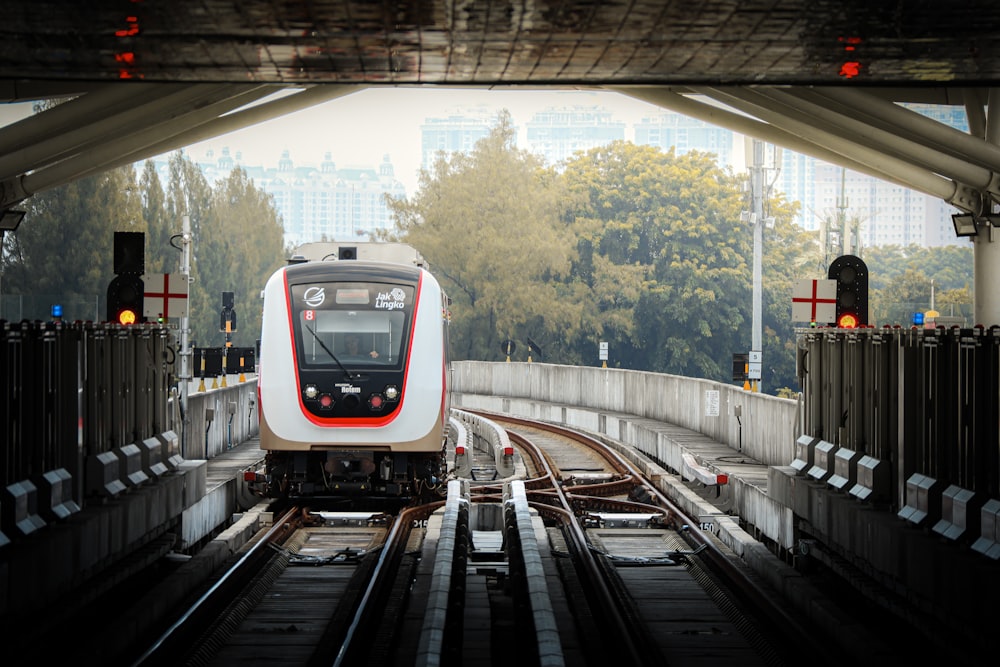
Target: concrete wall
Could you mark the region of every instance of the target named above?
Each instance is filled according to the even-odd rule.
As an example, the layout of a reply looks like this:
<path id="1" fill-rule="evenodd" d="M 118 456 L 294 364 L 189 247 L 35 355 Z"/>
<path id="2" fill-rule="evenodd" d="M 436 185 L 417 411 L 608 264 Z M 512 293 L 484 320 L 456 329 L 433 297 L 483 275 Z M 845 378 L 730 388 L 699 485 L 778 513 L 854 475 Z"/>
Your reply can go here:
<path id="1" fill-rule="evenodd" d="M 766 465 L 786 465 L 794 459 L 794 446 L 799 433 L 800 402 L 747 391 L 735 386 L 706 380 L 637 371 L 554 365 L 541 363 L 453 361 L 453 390 L 459 393 L 528 399 L 601 411 L 623 413 L 675 424 L 697 431 L 744 453 Z M 737 407 L 742 414 L 736 418 Z"/>
<path id="2" fill-rule="evenodd" d="M 187 414 L 184 419 L 184 430 L 181 455 L 188 459 L 210 459 L 257 435 L 259 431 L 256 388 L 257 384 L 256 376 L 247 375 L 245 382 L 239 382 L 239 375 L 230 375 L 227 379 L 227 387 L 209 388 L 204 391 L 197 391 L 198 382 L 190 383 Z"/>

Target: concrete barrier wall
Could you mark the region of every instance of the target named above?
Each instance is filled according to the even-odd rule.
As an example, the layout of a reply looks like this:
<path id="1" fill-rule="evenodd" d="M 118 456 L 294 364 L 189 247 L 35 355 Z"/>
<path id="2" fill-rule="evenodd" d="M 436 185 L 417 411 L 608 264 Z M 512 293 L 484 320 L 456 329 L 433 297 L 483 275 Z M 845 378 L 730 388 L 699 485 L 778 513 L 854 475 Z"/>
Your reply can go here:
<path id="1" fill-rule="evenodd" d="M 740 387 L 700 379 L 637 371 L 516 362 L 487 362 L 459 361 L 452 364 L 453 390 L 459 393 L 539 401 L 612 413 L 623 413 L 679 425 L 699 432 L 769 465 L 786 465 L 794 459 L 794 447 L 799 431 L 800 401 L 745 391 Z M 537 416 L 542 419 L 550 418 L 547 414 Z M 737 407 L 742 415 L 737 419 Z"/>
<path id="2" fill-rule="evenodd" d="M 255 376 L 248 376 L 245 382 L 238 382 L 239 375 L 230 375 L 227 379 L 227 386 L 198 392 L 196 383 L 192 383 L 188 399 L 188 408 L 184 420 L 182 455 L 188 459 L 210 459 L 258 434 L 259 430 L 256 387 L 258 382 Z"/>

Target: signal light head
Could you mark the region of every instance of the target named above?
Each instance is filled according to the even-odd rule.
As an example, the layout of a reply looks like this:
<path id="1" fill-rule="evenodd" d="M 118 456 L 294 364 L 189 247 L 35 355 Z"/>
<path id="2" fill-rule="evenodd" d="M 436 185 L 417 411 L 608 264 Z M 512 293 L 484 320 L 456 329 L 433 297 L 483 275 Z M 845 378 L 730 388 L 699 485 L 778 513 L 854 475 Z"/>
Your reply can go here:
<path id="1" fill-rule="evenodd" d="M 838 328 L 852 329 L 858 327 L 858 319 L 853 313 L 844 313 L 839 316 L 837 323 Z"/>
<path id="2" fill-rule="evenodd" d="M 868 268 L 864 261 L 853 255 L 843 255 L 835 259 L 831 264 L 828 271 L 828 277 L 836 281 L 836 326 L 840 328 L 856 328 L 868 325 Z"/>
<path id="3" fill-rule="evenodd" d="M 119 312 L 118 317 L 118 322 L 123 325 L 129 325 L 137 323 L 137 315 L 135 311 L 130 309 L 124 309 Z"/>

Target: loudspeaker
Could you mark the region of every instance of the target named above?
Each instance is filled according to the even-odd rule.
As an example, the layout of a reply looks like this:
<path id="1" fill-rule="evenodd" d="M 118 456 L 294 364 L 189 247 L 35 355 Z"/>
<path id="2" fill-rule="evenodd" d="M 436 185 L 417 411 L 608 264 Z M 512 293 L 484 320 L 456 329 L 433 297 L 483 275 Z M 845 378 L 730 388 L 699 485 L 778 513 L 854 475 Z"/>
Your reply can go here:
<path id="1" fill-rule="evenodd" d="M 357 259 L 357 250 L 356 246 L 340 246 L 338 249 L 338 259 L 343 260 L 353 260 Z"/>

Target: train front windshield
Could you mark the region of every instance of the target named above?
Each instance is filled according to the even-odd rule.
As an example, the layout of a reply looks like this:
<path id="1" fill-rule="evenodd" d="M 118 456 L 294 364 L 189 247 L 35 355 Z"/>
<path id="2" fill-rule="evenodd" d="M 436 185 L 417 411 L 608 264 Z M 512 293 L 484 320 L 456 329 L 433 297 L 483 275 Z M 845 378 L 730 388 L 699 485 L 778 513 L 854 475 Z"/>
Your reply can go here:
<path id="1" fill-rule="evenodd" d="M 338 363 L 349 366 L 400 367 L 407 349 L 415 292 L 413 286 L 376 283 L 339 283 L 304 284 L 291 286 L 293 320 L 300 367 L 307 368 L 337 367 Z"/>

